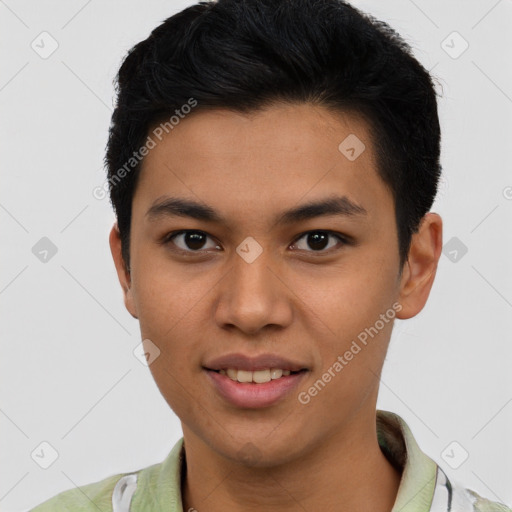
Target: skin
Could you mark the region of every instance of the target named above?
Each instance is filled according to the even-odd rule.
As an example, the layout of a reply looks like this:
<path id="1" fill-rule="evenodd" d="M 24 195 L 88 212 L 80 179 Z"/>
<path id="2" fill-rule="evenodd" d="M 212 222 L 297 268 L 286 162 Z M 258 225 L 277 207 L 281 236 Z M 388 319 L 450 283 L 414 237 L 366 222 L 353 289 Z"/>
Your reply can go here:
<path id="1" fill-rule="evenodd" d="M 412 241 L 407 261 L 401 270 L 392 193 L 378 175 L 367 124 L 355 114 L 339 114 L 311 104 L 275 104 L 250 115 L 219 109 L 192 113 L 179 123 L 145 158 L 133 202 L 130 249 L 130 273 L 125 270 L 117 224 L 111 229 L 110 244 L 127 310 L 140 321 L 142 339 L 150 339 L 162 352 L 149 367 L 163 396 L 181 421 L 185 440 L 187 469 L 182 487 L 184 511 L 192 507 L 201 512 L 266 510 L 391 511 L 401 478 L 383 454 L 377 442 L 375 415 L 380 376 L 394 322 L 390 321 L 306 406 L 298 401 L 297 392 L 309 389 L 361 333 L 397 302 L 402 306 L 397 318 L 405 319 L 417 315 L 426 303 L 435 275 L 442 246 L 442 220 L 436 213 L 427 213 Z M 308 370 L 296 391 L 273 406 L 260 409 L 237 408 L 224 401 L 212 387 L 202 367 L 206 360 L 233 352 L 255 355 L 269 352 L 301 362 Z M 287 225 L 275 224 L 275 215 L 309 201 L 328 198 L 334 194 L 345 196 L 366 210 L 366 215 L 316 217 Z M 227 219 L 225 224 L 175 216 L 150 220 L 145 213 L 157 199 L 170 195 L 205 202 Z M 159 242 L 169 233 L 185 229 L 200 230 L 208 234 L 198 256 L 181 236 L 164 244 Z M 332 236 L 324 249 L 310 245 L 304 231 L 327 230 L 351 237 L 352 243 L 344 244 Z M 349 161 L 337 148 L 349 134 L 355 134 L 367 147 L 355 161 Z M 234 250 L 251 235 L 264 251 L 250 265 Z M 179 255 L 180 248 L 190 255 Z"/>

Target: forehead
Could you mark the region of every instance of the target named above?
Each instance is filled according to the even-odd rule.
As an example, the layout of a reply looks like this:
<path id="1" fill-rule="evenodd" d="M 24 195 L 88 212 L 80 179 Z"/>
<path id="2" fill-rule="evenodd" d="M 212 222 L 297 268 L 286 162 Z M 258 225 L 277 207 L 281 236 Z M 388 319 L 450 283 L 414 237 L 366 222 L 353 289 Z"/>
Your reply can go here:
<path id="1" fill-rule="evenodd" d="M 166 132 L 159 131 L 161 141 L 154 134 L 154 128 L 149 133 L 156 144 L 144 158 L 133 205 L 148 206 L 164 194 L 184 196 L 219 206 L 226 215 L 237 214 L 242 210 L 256 214 L 268 211 L 277 212 L 280 205 L 289 204 L 318 199 L 334 192 L 348 197 L 358 204 L 366 203 L 369 211 L 379 202 L 390 206 L 391 193 L 378 175 L 369 127 L 362 118 L 353 113 L 339 113 L 308 104 L 279 104 L 248 114 L 222 109 L 198 110 L 185 117 Z"/>
<path id="2" fill-rule="evenodd" d="M 241 149 L 260 150 L 258 157 L 271 156 L 271 152 L 284 152 L 298 155 L 322 152 L 337 157 L 343 154 L 338 146 L 348 135 L 352 135 L 351 141 L 356 143 L 358 151 L 363 148 L 362 143 L 369 149 L 364 160 L 373 158 L 368 122 L 355 112 L 336 112 L 325 107 L 302 103 L 294 104 L 275 103 L 260 110 L 243 113 L 226 109 L 197 109 L 180 120 L 175 116 L 174 124 L 164 122 L 152 127 L 150 132 L 157 145 L 156 151 L 151 151 L 145 160 L 151 162 L 170 149 L 177 156 L 186 153 L 188 158 L 195 156 L 196 158 L 239 154 L 242 158 Z M 354 156 L 346 153 L 348 157 Z"/>

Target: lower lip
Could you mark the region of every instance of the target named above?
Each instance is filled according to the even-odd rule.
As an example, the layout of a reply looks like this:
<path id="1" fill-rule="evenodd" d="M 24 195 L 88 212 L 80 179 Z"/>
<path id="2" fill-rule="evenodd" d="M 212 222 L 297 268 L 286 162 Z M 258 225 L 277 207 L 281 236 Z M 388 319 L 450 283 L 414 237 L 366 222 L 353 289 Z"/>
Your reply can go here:
<path id="1" fill-rule="evenodd" d="M 256 383 L 241 383 L 233 380 L 217 372 L 210 370 L 205 370 L 210 380 L 220 395 L 234 406 L 242 408 L 259 408 L 268 407 L 276 403 L 290 393 L 299 383 L 307 372 L 303 371 L 285 376 L 270 381 L 266 383 L 254 384 Z"/>

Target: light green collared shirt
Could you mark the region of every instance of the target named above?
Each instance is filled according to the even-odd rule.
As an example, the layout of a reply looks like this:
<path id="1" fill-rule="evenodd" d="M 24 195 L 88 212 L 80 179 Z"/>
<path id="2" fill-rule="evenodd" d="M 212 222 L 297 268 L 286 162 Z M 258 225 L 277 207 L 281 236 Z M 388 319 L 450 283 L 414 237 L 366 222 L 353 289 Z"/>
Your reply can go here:
<path id="1" fill-rule="evenodd" d="M 388 459 L 402 474 L 399 488 L 392 512 L 512 512 L 507 506 L 483 498 L 473 491 L 449 480 L 444 472 L 434 461 L 421 451 L 405 421 L 399 416 L 389 411 L 377 410 L 377 431 L 379 445 Z M 32 512 L 99 512 L 183 512 L 181 492 L 181 472 L 185 453 L 183 449 L 183 437 L 175 445 L 164 461 L 132 473 L 117 474 L 95 483 L 68 490 L 61 493 L 33 509 Z"/>

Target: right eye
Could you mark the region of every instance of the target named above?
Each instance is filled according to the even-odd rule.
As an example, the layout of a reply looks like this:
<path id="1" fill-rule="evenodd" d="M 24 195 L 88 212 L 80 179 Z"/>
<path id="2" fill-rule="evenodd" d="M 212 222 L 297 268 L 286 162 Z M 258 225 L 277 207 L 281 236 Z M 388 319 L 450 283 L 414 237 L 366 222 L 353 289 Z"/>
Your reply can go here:
<path id="1" fill-rule="evenodd" d="M 198 253 L 203 252 L 206 240 L 211 237 L 207 233 L 196 230 L 182 230 L 180 231 L 172 232 L 165 236 L 163 243 L 166 245 L 173 245 L 178 248 L 178 252 L 189 253 Z M 210 248 L 222 249 L 217 243 L 216 243 L 214 241 Z M 174 250 L 171 246 L 171 250 Z"/>

